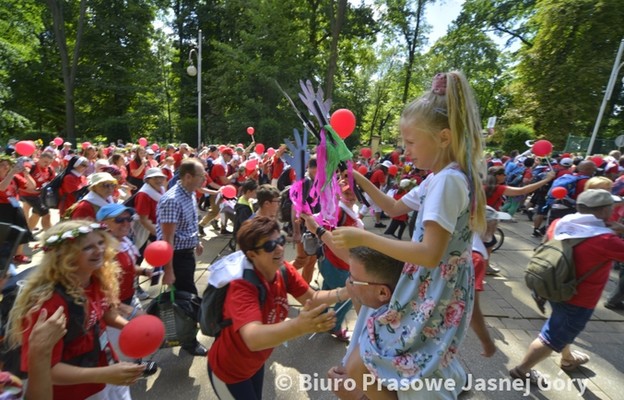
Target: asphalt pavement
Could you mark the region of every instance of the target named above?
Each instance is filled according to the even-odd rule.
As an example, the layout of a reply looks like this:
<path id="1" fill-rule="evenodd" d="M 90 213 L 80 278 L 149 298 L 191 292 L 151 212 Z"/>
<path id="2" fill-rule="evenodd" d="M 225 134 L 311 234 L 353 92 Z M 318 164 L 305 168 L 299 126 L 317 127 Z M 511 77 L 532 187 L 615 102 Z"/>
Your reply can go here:
<path id="1" fill-rule="evenodd" d="M 506 237 L 502 247 L 492 255 L 491 263 L 502 270 L 499 276 L 487 276 L 481 303 L 488 327 L 498 350 L 490 359 L 480 356 L 481 346 L 475 335 L 470 331 L 460 350 L 459 357 L 469 376 L 469 386 L 459 399 L 567 399 L 580 397 L 586 399 L 624 399 L 624 313 L 606 309 L 602 304 L 608 292 L 612 290 L 617 282 L 618 271 L 613 271 L 603 297 L 586 328 L 573 345 L 591 356 L 591 362 L 571 373 L 563 372 L 559 367 L 559 357 L 556 353 L 535 367 L 550 377 L 551 387 L 527 389 L 513 384 L 508 377 L 508 370 L 520 362 L 530 342 L 536 337 L 546 318 L 537 309 L 524 284 L 523 275 L 525 266 L 539 240 L 531 237 L 532 226 L 524 215 L 517 215 L 518 222 L 500 223 Z M 319 334 L 310 340 L 307 336 L 296 339 L 276 348 L 266 364 L 265 371 L 263 399 L 335 399 L 329 388 L 330 384 L 324 377 L 329 368 L 340 363 L 345 351 L 345 344 L 326 334 Z M 192 357 L 178 348 L 159 350 L 152 358 L 161 367 L 156 374 L 133 385 L 131 391 L 134 400 L 155 399 L 185 399 L 211 400 L 216 398 L 209 381 L 205 357 Z M 207 283 L 209 266 L 219 255 L 228 253 L 227 246 L 228 238 L 206 227 L 207 235 L 203 238 L 204 252 L 197 265 L 196 282 L 201 294 Z M 147 280 L 142 286 L 153 298 L 159 294 L 160 286 L 150 286 Z M 374 229 L 372 219 L 368 217 L 364 220 L 367 229 L 382 235 L 383 229 Z M 295 253 L 293 244 L 287 244 L 286 259 L 293 260 Z M 198 340 L 208 348 L 213 340 L 198 333 Z M 348 328 L 353 328 L 356 316 L 352 310 L 347 317 Z M 292 317 L 299 311 L 291 299 Z M 318 286 L 321 278 L 316 274 L 312 284 Z M 32 263 L 37 264 L 37 253 Z"/>

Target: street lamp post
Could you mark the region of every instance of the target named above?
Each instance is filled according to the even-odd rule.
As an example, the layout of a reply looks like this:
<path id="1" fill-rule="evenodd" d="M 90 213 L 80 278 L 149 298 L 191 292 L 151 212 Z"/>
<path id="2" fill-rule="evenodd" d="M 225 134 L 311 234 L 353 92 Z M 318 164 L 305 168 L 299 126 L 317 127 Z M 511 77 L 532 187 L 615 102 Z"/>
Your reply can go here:
<path id="1" fill-rule="evenodd" d="M 610 77 L 601 106 L 599 112 L 592 134 L 588 147 L 586 156 L 590 156 L 598 131 L 607 103 L 612 94 L 619 71 L 624 64 L 620 62 L 624 48 L 624 39 L 622 39 L 616 57 Z"/>
<path id="2" fill-rule="evenodd" d="M 198 95 L 197 102 L 197 120 L 198 124 L 197 139 L 198 139 L 197 146 L 197 152 L 199 152 L 201 148 L 201 101 L 202 97 L 201 95 L 202 91 L 201 86 L 202 57 L 202 31 L 199 29 L 198 36 L 197 48 L 189 50 L 189 64 L 190 64 L 187 68 L 187 72 L 189 76 L 197 76 L 197 91 Z M 194 66 L 192 56 L 193 52 L 196 56 L 197 60 L 197 68 Z"/>

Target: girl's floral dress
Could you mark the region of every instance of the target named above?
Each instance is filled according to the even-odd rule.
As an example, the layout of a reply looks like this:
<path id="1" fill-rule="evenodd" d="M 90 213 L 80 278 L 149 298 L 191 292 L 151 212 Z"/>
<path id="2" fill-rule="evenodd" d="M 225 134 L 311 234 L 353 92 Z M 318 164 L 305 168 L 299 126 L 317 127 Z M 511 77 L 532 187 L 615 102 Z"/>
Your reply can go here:
<path id="1" fill-rule="evenodd" d="M 389 387 L 395 382 L 409 383 L 414 387 L 419 388 L 413 381 L 425 378 L 455 379 L 457 391 L 449 393 L 444 391 L 425 393 L 411 389 L 400 392 L 400 398 L 455 398 L 465 381 L 465 373 L 455 357 L 469 325 L 474 298 L 474 277 L 471 254 L 472 232 L 469 225 L 470 210 L 466 177 L 452 164 L 437 174 L 426 179 L 420 187 L 404 197 L 404 203 L 420 208 L 412 241 L 421 242 L 424 234 L 423 219 L 435 216 L 435 221 L 452 233 L 446 253 L 437 268 L 428 268 L 406 263 L 390 303 L 370 312 L 366 322 L 366 327 L 359 340 L 360 354 L 369 371 Z"/>

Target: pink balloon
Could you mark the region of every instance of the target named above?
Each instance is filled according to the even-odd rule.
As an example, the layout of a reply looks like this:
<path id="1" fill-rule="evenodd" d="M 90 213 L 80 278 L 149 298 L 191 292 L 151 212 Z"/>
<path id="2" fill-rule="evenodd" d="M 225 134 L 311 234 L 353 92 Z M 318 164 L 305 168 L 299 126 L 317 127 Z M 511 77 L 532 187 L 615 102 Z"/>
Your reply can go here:
<path id="1" fill-rule="evenodd" d="M 256 159 L 251 159 L 253 160 L 248 160 L 245 165 L 245 169 L 249 172 L 252 172 L 256 168 L 258 164 L 258 160 Z"/>
<path id="2" fill-rule="evenodd" d="M 157 151 L 159 151 L 159 145 L 155 143 L 151 145 L 151 149 L 156 152 Z"/>
<path id="3" fill-rule="evenodd" d="M 330 118 L 330 125 L 343 140 L 352 133 L 355 128 L 356 124 L 356 119 L 354 113 L 347 109 L 339 109 L 334 112 Z"/>
<path id="4" fill-rule="evenodd" d="M 128 357 L 138 359 L 146 357 L 153 353 L 160 348 L 165 337 L 165 327 L 162 321 L 158 318 L 152 315 L 142 315 L 132 319 L 121 331 L 119 337 L 119 349 Z"/>
<path id="5" fill-rule="evenodd" d="M 272 158 L 275 153 L 276 152 L 274 148 L 271 147 L 267 149 L 267 155 Z"/>
<path id="6" fill-rule="evenodd" d="M 152 266 L 162 266 L 166 264 L 173 259 L 173 248 L 170 243 L 163 240 L 159 240 L 151 243 L 145 248 L 144 255 L 145 260 Z"/>
<path id="7" fill-rule="evenodd" d="M 539 140 L 534 143 L 532 147 L 532 152 L 537 156 L 542 157 L 547 155 L 551 153 L 553 148 L 553 147 L 552 143 L 547 140 Z"/>
<path id="8" fill-rule="evenodd" d="M 553 189 L 552 187 L 551 194 L 552 196 L 557 199 L 562 199 L 566 197 L 568 193 L 566 188 L 564 187 L 554 187 Z"/>
<path id="9" fill-rule="evenodd" d="M 253 135 L 255 131 L 254 127 L 251 127 L 251 126 L 247 128 L 247 132 L 249 135 Z"/>
<path id="10" fill-rule="evenodd" d="M 19 155 L 28 157 L 32 155 L 35 151 L 36 150 L 36 146 L 33 141 L 27 140 L 29 141 L 20 141 L 15 144 L 15 150 Z"/>
<path id="11" fill-rule="evenodd" d="M 89 142 L 83 142 L 81 146 L 83 150 L 84 150 L 91 146 L 92 144 Z"/>
<path id="12" fill-rule="evenodd" d="M 143 137 L 141 137 L 138 141 L 138 142 L 142 147 L 146 147 L 148 143 L 147 139 Z"/>
<path id="13" fill-rule="evenodd" d="M 60 146 L 64 143 L 63 139 L 61 137 L 57 137 L 52 141 L 56 144 L 54 145 Z"/>
<path id="14" fill-rule="evenodd" d="M 236 198 L 237 193 L 237 189 L 232 185 L 221 186 L 220 190 L 222 194 L 222 196 L 228 199 L 232 199 Z"/>
<path id="15" fill-rule="evenodd" d="M 255 147 L 255 152 L 259 154 L 260 155 L 265 152 L 265 147 L 262 143 L 258 143 Z"/>

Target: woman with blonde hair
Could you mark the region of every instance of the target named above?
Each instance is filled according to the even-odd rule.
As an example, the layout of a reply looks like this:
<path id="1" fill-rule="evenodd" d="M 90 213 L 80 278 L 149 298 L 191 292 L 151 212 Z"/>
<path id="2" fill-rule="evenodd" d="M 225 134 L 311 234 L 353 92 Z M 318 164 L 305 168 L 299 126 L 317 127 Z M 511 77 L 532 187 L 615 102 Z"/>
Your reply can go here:
<path id="1" fill-rule="evenodd" d="M 127 385 L 134 383 L 141 375 L 145 366 L 119 361 L 106 337 L 106 325 L 121 329 L 128 322 L 117 313 L 118 293 L 118 264 L 114 261 L 117 244 L 116 240 L 106 232 L 103 225 L 84 220 L 72 220 L 59 223 L 46 231 L 43 240 L 44 253 L 39 267 L 29 276 L 16 300 L 10 315 L 9 341 L 12 346 L 21 345 L 22 370 L 28 370 L 29 336 L 43 309 L 49 316 L 62 306 L 67 324 L 67 334 L 56 343 L 52 352 L 51 371 L 54 399 L 79 399 L 131 399 Z"/>

